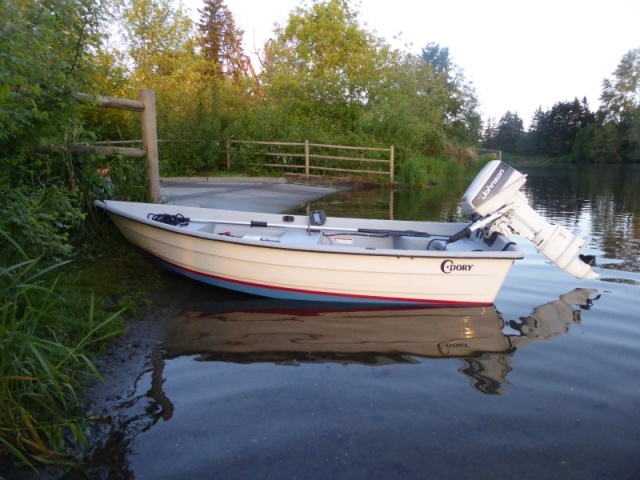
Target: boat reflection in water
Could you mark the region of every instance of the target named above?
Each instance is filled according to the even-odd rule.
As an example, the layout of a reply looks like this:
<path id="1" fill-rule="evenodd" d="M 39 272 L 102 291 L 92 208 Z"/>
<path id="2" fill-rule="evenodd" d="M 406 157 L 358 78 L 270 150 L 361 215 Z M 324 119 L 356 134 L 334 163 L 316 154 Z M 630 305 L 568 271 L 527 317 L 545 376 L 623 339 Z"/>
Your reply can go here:
<path id="1" fill-rule="evenodd" d="M 164 345 L 166 356 L 197 355 L 199 360 L 243 363 L 268 362 L 287 364 L 335 362 L 345 364 L 382 365 L 419 362 L 421 358 L 460 358 L 464 364 L 458 370 L 470 379 L 472 388 L 487 394 L 500 394 L 510 371 L 511 355 L 528 343 L 550 339 L 569 332 L 571 325 L 581 323 L 581 309 L 590 309 L 596 289 L 575 289 L 550 302 L 535 308 L 528 316 L 506 322 L 495 307 L 365 309 L 361 306 L 330 305 L 305 302 L 296 303 L 265 299 L 242 303 L 242 308 L 226 301 L 216 304 L 217 311 L 190 311 L 174 319 L 168 329 Z"/>

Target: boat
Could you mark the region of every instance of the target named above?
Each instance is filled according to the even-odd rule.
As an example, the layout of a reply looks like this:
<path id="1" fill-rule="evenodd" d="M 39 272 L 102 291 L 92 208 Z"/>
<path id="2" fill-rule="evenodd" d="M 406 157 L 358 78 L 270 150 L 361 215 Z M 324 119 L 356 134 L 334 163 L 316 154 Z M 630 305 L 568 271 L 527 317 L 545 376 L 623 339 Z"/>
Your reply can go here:
<path id="1" fill-rule="evenodd" d="M 469 222 L 427 222 L 328 217 L 324 211 L 312 211 L 307 215 L 274 214 L 98 199 L 94 205 L 105 210 L 127 240 L 165 267 L 186 276 L 215 286 L 266 297 L 293 300 L 455 306 L 480 306 L 492 304 L 515 260 L 523 258 L 523 253 L 511 237 L 513 233 L 524 236 L 536 244 L 539 251 L 561 268 L 579 278 L 596 278 L 592 258 L 581 254 L 589 240 L 571 232 L 562 226 L 550 224 L 533 210 L 521 190 L 527 177 L 503 162 L 497 160 L 488 163 L 473 181 L 462 199 L 462 208 L 469 216 Z"/>
<path id="2" fill-rule="evenodd" d="M 473 388 L 483 393 L 503 393 L 502 387 L 507 382 L 507 374 L 513 369 L 513 357 L 516 351 L 532 343 L 551 340 L 558 336 L 570 333 L 571 328 L 582 323 L 582 310 L 590 310 L 599 296 L 597 289 L 578 288 L 559 296 L 557 300 L 534 307 L 528 314 L 507 320 L 495 306 L 475 307 L 376 306 L 282 301 L 266 299 L 186 304 L 184 311 L 169 321 L 163 339 L 164 358 L 188 356 L 200 361 L 227 362 L 240 364 L 273 363 L 280 365 L 297 365 L 311 363 L 357 364 L 375 367 L 420 363 L 424 359 L 458 359 L 463 363 L 458 371 L 467 376 Z"/>

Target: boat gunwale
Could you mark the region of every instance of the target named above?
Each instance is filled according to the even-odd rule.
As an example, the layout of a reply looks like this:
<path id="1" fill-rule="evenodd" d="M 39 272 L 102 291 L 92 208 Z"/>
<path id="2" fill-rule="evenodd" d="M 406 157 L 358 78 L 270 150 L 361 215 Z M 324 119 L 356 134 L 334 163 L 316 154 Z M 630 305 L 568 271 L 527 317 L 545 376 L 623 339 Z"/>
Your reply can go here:
<path id="1" fill-rule="evenodd" d="M 130 221 L 168 232 L 215 242 L 223 242 L 252 247 L 323 254 L 334 254 L 391 257 L 437 259 L 448 258 L 482 260 L 516 260 L 524 258 L 524 254 L 517 244 L 513 243 L 515 250 L 496 251 L 488 250 L 473 251 L 465 250 L 423 250 L 411 249 L 371 248 L 355 246 L 327 245 L 313 245 L 273 242 L 250 238 L 240 238 L 212 233 L 193 229 L 189 230 L 176 226 L 156 221 L 118 209 L 111 208 L 107 201 L 100 201 L 100 206 L 109 214 L 121 217 Z M 337 229 L 335 233 L 349 235 L 355 232 L 341 232 Z M 288 227 L 277 227 L 286 231 Z M 445 222 L 431 222 L 435 223 L 447 223 Z M 253 227 L 258 229 L 264 227 Z"/>

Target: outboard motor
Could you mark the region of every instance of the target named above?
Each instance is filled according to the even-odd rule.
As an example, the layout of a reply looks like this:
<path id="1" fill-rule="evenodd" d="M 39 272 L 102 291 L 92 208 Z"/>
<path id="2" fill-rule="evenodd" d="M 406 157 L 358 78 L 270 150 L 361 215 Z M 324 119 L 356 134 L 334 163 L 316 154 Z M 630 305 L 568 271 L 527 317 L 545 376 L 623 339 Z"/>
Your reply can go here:
<path id="1" fill-rule="evenodd" d="M 490 227 L 490 232 L 496 231 L 508 235 L 506 228 L 517 234 L 525 237 L 536 245 L 538 251 L 559 267 L 578 278 L 598 278 L 597 274 L 591 270 L 591 263 L 581 253 L 590 241 L 589 237 L 579 238 L 580 230 L 572 233 L 563 226 L 550 224 L 529 206 L 528 201 L 520 190 L 526 181 L 527 177 L 502 161 L 495 160 L 488 163 L 476 177 L 463 196 L 462 207 L 467 214 L 482 219 L 477 223 L 487 224 L 483 219 L 495 218 Z"/>

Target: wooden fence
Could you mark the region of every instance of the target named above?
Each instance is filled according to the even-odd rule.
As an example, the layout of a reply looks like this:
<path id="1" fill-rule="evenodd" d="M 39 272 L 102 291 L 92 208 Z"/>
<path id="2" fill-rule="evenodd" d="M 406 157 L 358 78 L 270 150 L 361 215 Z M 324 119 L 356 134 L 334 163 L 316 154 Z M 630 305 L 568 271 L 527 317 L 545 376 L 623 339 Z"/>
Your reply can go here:
<path id="1" fill-rule="evenodd" d="M 226 157 L 227 169 L 231 169 L 231 147 L 235 144 L 258 145 L 270 147 L 293 147 L 294 151 L 282 152 L 275 152 L 271 151 L 246 153 L 249 155 L 270 157 L 274 159 L 303 159 L 304 163 L 299 162 L 293 163 L 265 163 L 259 164 L 266 167 L 304 171 L 305 178 L 310 178 L 310 171 L 324 171 L 381 175 L 388 175 L 390 184 L 394 183 L 394 145 L 387 148 L 361 147 L 320 144 L 312 144 L 307 140 L 303 143 L 268 142 L 252 141 L 228 140 L 226 146 Z M 312 152 L 315 150 L 339 150 L 356 153 L 363 155 L 369 152 L 383 152 L 388 153 L 388 158 L 365 158 L 361 156 L 327 155 Z M 358 168 L 339 168 L 331 166 L 326 166 L 328 162 L 337 162 L 365 164 L 387 164 L 389 169 L 377 170 Z M 312 164 L 311 160 L 316 160 L 320 162 Z"/>
<path id="2" fill-rule="evenodd" d="M 156 203 L 160 197 L 160 187 L 158 157 L 158 144 L 156 122 L 155 95 L 153 90 L 145 89 L 140 92 L 139 100 L 132 100 L 92 95 L 81 93 L 76 94 L 76 98 L 80 103 L 102 107 L 140 112 L 142 129 L 142 148 L 125 147 L 115 146 L 115 142 L 108 146 L 70 145 L 68 150 L 72 153 L 85 154 L 120 155 L 132 158 L 146 158 L 146 167 L 149 192 L 149 199 Z"/>

